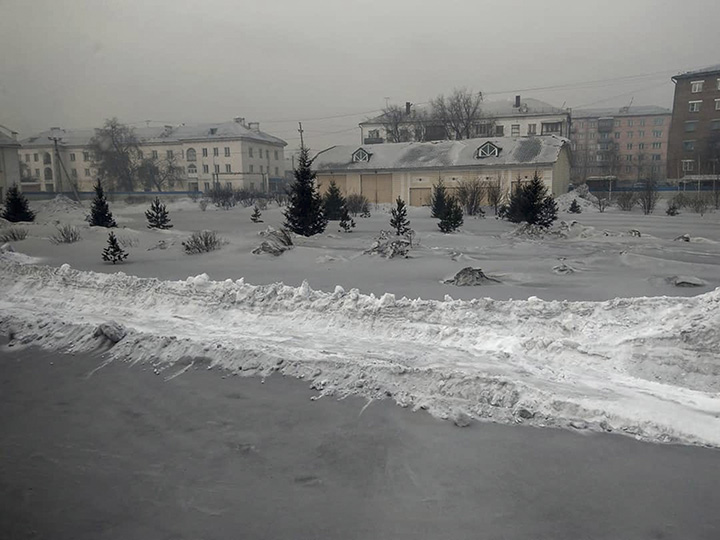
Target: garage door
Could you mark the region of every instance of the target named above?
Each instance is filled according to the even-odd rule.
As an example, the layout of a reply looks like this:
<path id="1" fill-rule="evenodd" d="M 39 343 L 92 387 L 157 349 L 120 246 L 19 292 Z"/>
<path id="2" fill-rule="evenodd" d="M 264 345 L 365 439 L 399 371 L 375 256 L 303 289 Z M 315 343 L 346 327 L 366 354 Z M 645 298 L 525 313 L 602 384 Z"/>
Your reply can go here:
<path id="1" fill-rule="evenodd" d="M 361 193 L 373 203 L 392 203 L 392 174 L 378 174 L 376 175 L 361 175 Z"/>
<path id="2" fill-rule="evenodd" d="M 410 206 L 426 206 L 430 204 L 431 192 L 431 188 L 410 188 Z"/>
<path id="3" fill-rule="evenodd" d="M 317 176 L 318 189 L 319 193 L 323 195 L 327 192 L 331 181 L 334 181 L 340 190 L 344 197 L 347 195 L 347 180 L 346 175 L 335 175 L 331 176 Z"/>

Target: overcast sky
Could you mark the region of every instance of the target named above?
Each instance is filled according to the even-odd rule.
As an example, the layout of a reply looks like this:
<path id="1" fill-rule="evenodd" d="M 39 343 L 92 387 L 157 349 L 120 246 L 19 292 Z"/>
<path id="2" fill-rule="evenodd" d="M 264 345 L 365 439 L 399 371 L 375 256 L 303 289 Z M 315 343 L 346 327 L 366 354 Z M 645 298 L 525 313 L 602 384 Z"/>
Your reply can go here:
<path id="1" fill-rule="evenodd" d="M 673 87 L 669 77 L 678 72 L 720 63 L 719 0 L 503 0 L 203 0 L 0 0 L 0 124 L 19 131 L 23 137 L 50 127 L 96 127 L 112 115 L 139 126 L 148 120 L 164 123 L 222 121 L 239 115 L 261 123 L 261 129 L 288 141 L 290 150 L 298 145 L 297 121 L 302 119 L 308 145 L 314 149 L 360 141 L 358 122 L 377 113 L 387 103 L 422 102 L 460 86 L 485 93 L 489 99 L 508 99 L 517 93 L 566 107 L 619 106 L 630 103 L 671 106 Z"/>

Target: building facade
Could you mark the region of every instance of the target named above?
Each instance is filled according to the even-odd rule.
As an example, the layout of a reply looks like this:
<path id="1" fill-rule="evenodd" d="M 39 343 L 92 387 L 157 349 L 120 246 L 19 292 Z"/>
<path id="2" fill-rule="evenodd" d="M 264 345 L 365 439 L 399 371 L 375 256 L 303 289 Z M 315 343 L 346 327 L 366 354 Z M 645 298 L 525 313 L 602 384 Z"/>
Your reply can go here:
<path id="1" fill-rule="evenodd" d="M 572 179 L 574 183 L 582 183 L 589 179 L 604 177 L 612 177 L 621 181 L 643 181 L 649 179 L 661 180 L 665 178 L 671 117 L 671 110 L 656 106 L 630 106 L 617 109 L 589 109 L 572 111 L 572 126 L 570 132 L 573 154 Z"/>
<path id="2" fill-rule="evenodd" d="M 335 146 L 319 152 L 314 158 L 313 166 L 317 173 L 317 181 L 321 194 L 326 191 L 331 181 L 335 182 L 344 194 L 362 194 L 374 203 L 393 203 L 398 196 L 413 206 L 429 205 L 433 185 L 442 179 L 449 191 L 456 189 L 462 181 L 475 180 L 499 182 L 504 193 L 509 192 L 515 183 L 531 180 L 536 170 L 554 196 L 567 192 L 570 179 L 570 142 L 564 138 L 549 135 L 549 137 L 485 138 L 450 141 L 381 144 L 356 146 Z"/>
<path id="3" fill-rule="evenodd" d="M 565 109 L 560 109 L 542 101 L 531 98 L 523 99 L 517 95 L 513 101 L 484 101 L 481 105 L 482 117 L 474 128 L 474 137 L 514 137 L 548 135 L 567 137 L 570 129 L 570 112 Z M 431 119 L 427 119 L 430 113 L 429 108 L 418 108 L 406 102 L 404 123 L 408 126 L 402 130 L 403 138 L 406 142 L 428 141 L 450 139 L 449 135 L 441 125 Z M 388 142 L 388 124 L 384 114 L 359 124 L 361 131 L 361 144 L 379 144 Z M 424 122 L 422 129 L 417 129 L 419 122 Z"/>
<path id="4" fill-rule="evenodd" d="M 213 124 L 147 127 L 134 129 L 139 142 L 140 157 L 152 158 L 161 163 L 172 163 L 179 171 L 178 180 L 174 185 L 164 187 L 162 191 L 208 191 L 214 184 L 267 192 L 274 180 L 283 178 L 285 165 L 284 151 L 285 141 L 261 131 L 258 122 L 247 123 L 239 117 L 230 122 Z M 66 130 L 59 128 L 51 129 L 23 140 L 18 151 L 24 171 L 22 183 L 24 191 L 66 192 L 74 188 L 80 191 L 91 191 L 97 176 L 89 146 L 90 141 L 95 134 L 95 130 Z M 136 190 L 146 189 L 138 184 Z"/>
<path id="5" fill-rule="evenodd" d="M 675 85 L 672 119 L 669 144 L 667 171 L 668 178 L 678 180 L 686 176 L 711 175 L 720 174 L 720 64 L 704 69 L 683 73 L 672 78 Z"/>
<path id="6" fill-rule="evenodd" d="M 21 182 L 20 165 L 18 157 L 18 150 L 21 146 L 17 140 L 17 133 L 8 130 L 8 134 L 4 133 L 2 128 L 0 128 L 0 201 L 4 200 L 7 190 L 15 184 L 20 186 Z"/>

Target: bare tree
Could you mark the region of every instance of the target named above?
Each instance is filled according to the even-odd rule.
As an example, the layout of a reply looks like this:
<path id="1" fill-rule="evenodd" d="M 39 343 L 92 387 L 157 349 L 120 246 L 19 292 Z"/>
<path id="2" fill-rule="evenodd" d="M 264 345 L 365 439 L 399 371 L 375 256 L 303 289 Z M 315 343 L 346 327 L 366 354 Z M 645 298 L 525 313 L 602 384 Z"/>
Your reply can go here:
<path id="1" fill-rule="evenodd" d="M 98 172 L 99 177 L 109 183 L 116 189 L 128 191 L 133 191 L 136 173 L 140 161 L 139 142 L 132 128 L 119 122 L 117 118 L 106 120 L 103 128 L 96 129 L 95 134 L 88 145 L 93 157 L 93 165 Z"/>
<path id="2" fill-rule="evenodd" d="M 658 185 L 656 179 L 649 178 L 645 183 L 638 195 L 637 200 L 645 215 L 652 214 L 656 206 L 659 196 Z"/>
<path id="3" fill-rule="evenodd" d="M 609 206 L 610 202 L 608 198 L 600 198 L 598 197 L 594 204 L 596 206 L 600 213 L 604 213 L 608 206 Z"/>
<path id="4" fill-rule="evenodd" d="M 137 167 L 137 176 L 144 188 L 149 190 L 155 188 L 160 193 L 167 187 L 171 188 L 181 181 L 183 169 L 177 164 L 177 160 L 174 155 L 161 159 L 153 157 L 143 159 Z"/>
<path id="5" fill-rule="evenodd" d="M 711 205 L 712 201 L 710 195 L 699 191 L 688 197 L 687 206 L 693 211 L 703 216 L 707 211 Z"/>
<path id="6" fill-rule="evenodd" d="M 470 216 L 483 215 L 482 204 L 485 193 L 485 185 L 477 178 L 470 180 L 464 180 L 460 182 L 456 192 L 458 200 L 465 210 L 465 214 Z"/>
<path id="7" fill-rule="evenodd" d="M 475 134 L 476 127 L 482 117 L 481 105 L 482 101 L 482 92 L 474 93 L 466 89 L 456 89 L 447 97 L 440 95 L 431 100 L 432 113 L 435 120 L 443 125 L 449 137 L 458 140 L 472 138 Z"/>
<path id="8" fill-rule="evenodd" d="M 499 206 L 503 202 L 504 196 L 501 185 L 500 179 L 495 180 L 487 180 L 484 184 L 484 188 L 489 206 L 493 207 L 495 215 L 497 215 Z"/>
<path id="9" fill-rule="evenodd" d="M 397 105 L 389 105 L 383 109 L 382 120 L 383 127 L 385 128 L 387 142 L 391 143 L 406 142 L 410 140 L 411 134 L 407 124 L 408 116 L 405 108 Z"/>

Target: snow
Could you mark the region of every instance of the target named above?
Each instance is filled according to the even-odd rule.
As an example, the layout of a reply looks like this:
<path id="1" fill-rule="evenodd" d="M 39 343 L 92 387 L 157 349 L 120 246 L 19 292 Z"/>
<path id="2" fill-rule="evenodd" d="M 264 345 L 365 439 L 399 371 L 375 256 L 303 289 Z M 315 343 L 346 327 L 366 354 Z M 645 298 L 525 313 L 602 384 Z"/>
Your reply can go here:
<path id="1" fill-rule="evenodd" d="M 251 209 L 201 210 L 187 199 L 167 203 L 175 228 L 164 232 L 145 229 L 143 205 L 110 204 L 114 214 L 125 226 L 116 232 L 130 243 L 130 260 L 119 269 L 100 261 L 108 230 L 89 227 L 83 220 L 86 211 L 61 202 L 45 206 L 25 239 L 0 255 L 0 330 L 14 336 L 14 346 L 33 344 L 64 351 L 107 349 L 114 358 L 149 363 L 165 378 L 177 375 L 198 357 L 238 375 L 267 375 L 277 372 L 306 379 L 323 395 L 360 394 L 370 398 L 383 398 L 465 424 L 468 419 L 620 432 L 648 440 L 720 446 L 720 288 L 720 214 L 668 216 L 617 211 L 565 214 L 551 232 L 536 233 L 493 218 L 467 220 L 459 233 L 442 235 L 425 207 L 408 209 L 415 236 L 408 258 L 390 259 L 364 254 L 390 219 L 385 208 L 377 209 L 350 234 L 329 233 L 310 238 L 292 237 L 296 247 L 276 257 L 253 255 L 261 230 L 282 224 L 282 210 L 273 206 L 263 213 L 264 225 L 250 222 Z M 214 229 L 230 242 L 217 251 L 199 256 L 184 255 L 180 244 L 193 230 Z M 458 287 L 441 283 L 469 265 L 499 280 L 474 287 Z M 82 231 L 83 241 L 58 247 L 47 240 L 59 222 L 76 224 Z M 678 280 L 700 286 L 677 287 Z M 683 234 L 691 241 L 674 241 Z"/>

